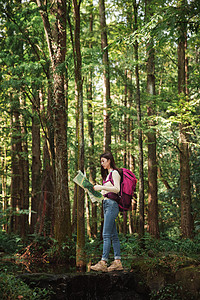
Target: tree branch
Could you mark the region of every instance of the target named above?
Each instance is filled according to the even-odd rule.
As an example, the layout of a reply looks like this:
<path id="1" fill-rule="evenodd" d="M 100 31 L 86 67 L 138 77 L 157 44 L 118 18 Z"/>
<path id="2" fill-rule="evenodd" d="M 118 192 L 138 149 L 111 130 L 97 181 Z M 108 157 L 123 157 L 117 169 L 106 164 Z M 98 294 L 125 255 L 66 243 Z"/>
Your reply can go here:
<path id="1" fill-rule="evenodd" d="M 47 40 L 48 47 L 51 60 L 54 66 L 55 58 L 55 57 L 52 44 L 53 39 L 52 35 L 51 28 L 49 20 L 47 11 L 44 9 L 44 5 L 42 5 L 40 0 L 36 0 L 40 13 L 44 26 L 45 33 Z"/>

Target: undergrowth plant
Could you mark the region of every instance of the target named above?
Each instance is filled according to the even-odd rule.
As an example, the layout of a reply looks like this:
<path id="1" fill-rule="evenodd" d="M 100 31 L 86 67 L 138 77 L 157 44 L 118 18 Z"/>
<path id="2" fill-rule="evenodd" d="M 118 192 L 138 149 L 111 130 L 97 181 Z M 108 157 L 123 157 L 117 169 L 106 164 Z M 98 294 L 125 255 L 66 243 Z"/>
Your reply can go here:
<path id="1" fill-rule="evenodd" d="M 176 284 L 168 284 L 158 291 L 155 291 L 151 292 L 150 296 L 150 300 L 186 300 L 190 299 L 191 300 L 196 299 L 188 292 L 186 293 L 185 291 L 183 294 L 182 288 L 180 285 Z"/>
<path id="2" fill-rule="evenodd" d="M 40 288 L 36 288 L 32 289 L 25 283 L 21 280 L 13 275 L 4 273 L 0 273 L 0 298 L 1 300 L 16 299 L 37 300 L 46 300 L 51 299 L 52 292 L 53 291 Z"/>

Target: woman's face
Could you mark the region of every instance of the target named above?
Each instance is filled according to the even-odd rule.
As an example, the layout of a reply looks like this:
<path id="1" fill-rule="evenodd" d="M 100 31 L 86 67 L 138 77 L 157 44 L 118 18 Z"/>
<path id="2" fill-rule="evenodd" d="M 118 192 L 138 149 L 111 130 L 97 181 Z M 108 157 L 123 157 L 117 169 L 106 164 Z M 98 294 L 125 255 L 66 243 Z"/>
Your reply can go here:
<path id="1" fill-rule="evenodd" d="M 101 160 L 101 164 L 104 169 L 108 169 L 109 171 L 110 167 L 110 159 L 107 159 L 102 157 Z"/>

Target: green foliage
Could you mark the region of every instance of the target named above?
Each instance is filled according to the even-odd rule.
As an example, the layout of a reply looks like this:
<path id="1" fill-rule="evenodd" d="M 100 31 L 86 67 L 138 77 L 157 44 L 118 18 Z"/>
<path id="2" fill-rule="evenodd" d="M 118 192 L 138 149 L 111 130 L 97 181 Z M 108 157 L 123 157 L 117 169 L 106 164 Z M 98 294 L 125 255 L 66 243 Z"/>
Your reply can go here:
<path id="1" fill-rule="evenodd" d="M 63 263 L 67 264 L 69 268 L 74 266 L 75 256 L 75 244 L 74 240 L 71 240 L 66 237 L 66 242 L 61 245 L 59 245 L 57 241 L 47 236 L 45 237 L 41 235 L 31 235 L 25 240 L 15 234 L 7 234 L 1 231 L 0 234 L 0 244 L 1 246 L 0 251 L 10 255 L 17 254 L 17 257 L 23 256 L 21 257 L 31 264 L 52 263 Z"/>
<path id="2" fill-rule="evenodd" d="M 168 284 L 166 285 L 158 291 L 155 291 L 151 292 L 150 299 L 153 300 L 180 300 L 195 299 L 194 295 L 193 297 L 189 292 L 184 292 L 184 296 L 183 293 L 182 288 L 180 285 L 176 284 Z"/>
<path id="3" fill-rule="evenodd" d="M 66 237 L 66 242 L 61 245 L 59 245 L 57 241 L 53 239 L 50 240 L 52 241 L 51 245 L 45 252 L 46 255 L 48 260 L 52 263 L 68 263 L 69 268 L 72 267 L 74 267 L 75 256 L 76 250 L 75 252 L 76 245 L 73 239 L 71 241 L 70 239 Z"/>
<path id="4" fill-rule="evenodd" d="M 200 236 L 198 235 L 193 239 L 195 240 L 187 239 L 180 239 L 179 235 L 171 237 L 169 236 L 164 235 L 158 240 L 152 238 L 149 234 L 145 234 L 144 239 L 145 250 L 148 252 L 150 250 L 157 254 L 158 252 L 163 253 L 173 252 L 179 254 L 187 255 L 193 257 L 198 257 L 199 253 L 200 241 Z"/>
<path id="5" fill-rule="evenodd" d="M 87 262 L 88 264 L 91 260 L 92 262 L 94 261 L 96 262 L 101 259 L 103 248 L 103 244 L 102 240 L 100 236 L 100 234 L 98 234 L 97 238 L 90 238 L 87 236 L 85 243 L 85 251 L 87 254 L 86 259 L 87 257 Z"/>
<path id="6" fill-rule="evenodd" d="M 125 255 L 125 259 L 127 257 L 131 257 L 144 255 L 145 251 L 144 250 L 141 246 L 140 242 L 138 239 L 137 234 L 133 235 L 129 235 L 123 236 L 125 235 L 120 235 L 120 242 L 122 254 L 123 258 Z"/>
<path id="7" fill-rule="evenodd" d="M 130 269 L 132 261 L 141 257 L 147 259 L 151 265 L 162 266 L 169 269 L 173 271 L 177 269 L 181 266 L 184 266 L 196 261 L 198 263 L 200 259 L 199 254 L 200 240 L 200 236 L 196 236 L 194 240 L 186 239 L 180 239 L 179 236 L 171 238 L 166 236 L 162 236 L 159 240 L 152 238 L 149 234 L 145 234 L 144 239 L 139 239 L 137 234 L 133 235 L 127 235 L 119 234 L 122 261 L 125 268 Z M 92 260 L 92 264 L 97 261 L 101 258 L 102 252 L 103 242 L 99 237 L 96 239 L 87 239 L 86 244 L 86 250 L 88 262 Z M 110 260 L 113 260 L 113 254 L 111 248 Z"/>
<path id="8" fill-rule="evenodd" d="M 39 299 L 43 300 L 46 299 L 50 299 L 52 294 L 51 291 L 47 291 L 46 289 L 38 288 L 31 289 L 30 287 L 21 280 L 13 275 L 8 274 L 4 273 L 0 273 L 0 296 L 2 300 L 6 300 L 11 299 L 15 300 L 20 299 L 35 300 Z"/>
<path id="9" fill-rule="evenodd" d="M 22 238 L 17 235 L 12 233 L 10 234 L 8 234 L 4 232 L 0 231 L 0 239 L 1 251 L 3 251 L 10 254 L 18 252 L 24 246 L 24 242 L 23 242 Z"/>
<path id="10" fill-rule="evenodd" d="M 0 205 L 0 234 L 4 232 L 1 232 L 1 229 L 4 224 L 5 227 L 5 225 L 9 227 L 10 222 L 10 218 L 14 216 L 29 215 L 30 212 L 29 209 L 14 210 L 10 207 L 9 207 L 6 209 L 2 209 Z"/>

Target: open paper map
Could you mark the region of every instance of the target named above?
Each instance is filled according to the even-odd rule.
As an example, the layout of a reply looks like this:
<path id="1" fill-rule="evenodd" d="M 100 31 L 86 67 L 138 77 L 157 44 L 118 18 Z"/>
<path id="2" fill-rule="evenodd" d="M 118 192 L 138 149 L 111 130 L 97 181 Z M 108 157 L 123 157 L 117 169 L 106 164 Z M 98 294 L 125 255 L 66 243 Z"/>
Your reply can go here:
<path id="1" fill-rule="evenodd" d="M 97 202 L 101 202 L 104 198 L 103 195 L 99 192 L 94 190 L 93 188 L 93 184 L 91 183 L 90 182 L 80 170 L 79 169 L 77 176 L 72 180 L 81 187 L 88 192 L 89 195 L 91 200 L 93 203 L 99 201 Z"/>

